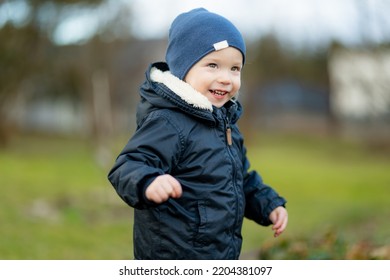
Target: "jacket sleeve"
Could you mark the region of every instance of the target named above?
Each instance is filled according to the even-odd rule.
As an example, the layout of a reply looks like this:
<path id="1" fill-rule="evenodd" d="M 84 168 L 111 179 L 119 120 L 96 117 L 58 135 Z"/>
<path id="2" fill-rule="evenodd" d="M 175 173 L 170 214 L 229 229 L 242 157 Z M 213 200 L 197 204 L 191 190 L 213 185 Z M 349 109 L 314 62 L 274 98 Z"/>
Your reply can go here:
<path id="1" fill-rule="evenodd" d="M 109 173 L 108 178 L 118 194 L 126 203 L 132 207 L 140 209 L 149 207 L 155 205 L 146 199 L 145 194 L 146 188 L 158 175 L 169 174 L 176 165 L 181 149 L 181 142 L 180 133 L 177 127 L 170 122 L 168 117 L 156 112 L 152 112 L 149 116 L 137 130 L 134 135 L 129 141 L 118 157 L 113 167 Z"/>
<path id="2" fill-rule="evenodd" d="M 261 225 L 266 226 L 270 225 L 272 223 L 269 219 L 270 213 L 276 208 L 280 206 L 284 207 L 287 201 L 283 197 L 279 196 L 277 192 L 272 188 L 264 183 L 260 175 L 256 171 L 252 171 L 248 172 L 250 165 L 246 155 L 246 150 L 244 146 L 244 175 L 244 191 L 246 199 L 245 217 L 252 220 Z"/>

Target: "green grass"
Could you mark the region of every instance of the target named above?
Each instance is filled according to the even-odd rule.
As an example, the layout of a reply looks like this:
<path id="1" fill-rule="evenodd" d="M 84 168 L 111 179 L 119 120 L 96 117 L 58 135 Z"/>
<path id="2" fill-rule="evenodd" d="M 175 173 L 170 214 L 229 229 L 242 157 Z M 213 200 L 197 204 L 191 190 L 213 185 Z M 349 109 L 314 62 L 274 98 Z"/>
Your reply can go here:
<path id="1" fill-rule="evenodd" d="M 0 168 L 1 172 L 0 181 L 0 216 L 1 228 L 0 259 L 127 259 L 132 257 L 132 250 L 131 246 L 132 236 L 130 224 L 131 212 L 118 198 L 106 179 L 107 171 L 99 167 L 95 162 L 93 150 L 86 142 L 66 139 L 29 137 L 25 139 L 18 139 L 5 150 L 0 151 Z"/>
<path id="2" fill-rule="evenodd" d="M 345 258 L 374 258 L 370 252 L 390 245 L 390 227 L 388 221 L 390 210 L 388 203 L 390 196 L 390 156 L 371 152 L 361 144 L 332 139 L 305 137 L 268 135 L 260 137 L 248 146 L 248 153 L 253 169 L 259 170 L 265 182 L 271 185 L 288 200 L 289 222 L 288 229 L 281 237 L 274 239 L 270 228 L 261 227 L 250 221 L 245 221 L 243 231 L 243 256 L 248 257 L 247 253 L 252 252 L 255 257 L 295 259 L 302 258 L 320 259 Z M 115 193 L 106 178 L 108 167 L 102 168 L 96 163 L 93 147 L 85 140 L 29 136 L 15 139 L 6 149 L 0 150 L 0 218 L 1 228 L 0 259 L 132 259 L 132 238 L 131 209 L 125 205 Z M 112 162 L 124 142 L 114 149 Z"/>
<path id="3" fill-rule="evenodd" d="M 390 155 L 374 153 L 367 149 L 362 144 L 329 139 L 296 137 L 284 137 L 272 138 L 264 136 L 256 147 L 252 146 L 249 153 L 253 167 L 261 171 L 264 180 L 274 187 L 288 200 L 287 207 L 289 214 L 289 226 L 284 235 L 277 240 L 273 240 L 270 230 L 263 231 L 251 222 L 246 223 L 244 250 L 249 250 L 255 246 L 260 247 L 265 243 L 265 247 L 293 244 L 295 240 L 308 244 L 315 239 L 320 239 L 330 234 L 336 236 L 338 240 L 342 240 L 345 247 L 344 255 L 332 255 L 333 258 L 343 258 L 347 253 L 348 248 L 361 242 L 368 242 L 372 248 L 384 246 L 390 243 L 390 227 L 387 221 L 390 216 L 390 209 L 388 205 L 390 198 Z M 336 250 L 338 244 L 333 244 L 332 249 Z"/>

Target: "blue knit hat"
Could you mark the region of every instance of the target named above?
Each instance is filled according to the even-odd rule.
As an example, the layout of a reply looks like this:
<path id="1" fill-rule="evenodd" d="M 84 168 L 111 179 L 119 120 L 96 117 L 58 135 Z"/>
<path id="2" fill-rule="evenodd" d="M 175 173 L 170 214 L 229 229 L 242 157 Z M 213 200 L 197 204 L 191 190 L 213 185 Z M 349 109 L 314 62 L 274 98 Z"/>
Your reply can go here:
<path id="1" fill-rule="evenodd" d="M 185 13 L 180 14 L 173 22 L 169 31 L 168 45 L 166 55 L 166 61 L 172 74 L 183 80 L 190 69 L 190 68 L 206 55 L 212 52 L 225 48 L 229 46 L 234 47 L 242 53 L 243 57 L 243 65 L 245 61 L 246 46 L 241 34 L 235 26 L 227 19 L 219 15 L 210 12 L 203 8 L 198 8 Z"/>

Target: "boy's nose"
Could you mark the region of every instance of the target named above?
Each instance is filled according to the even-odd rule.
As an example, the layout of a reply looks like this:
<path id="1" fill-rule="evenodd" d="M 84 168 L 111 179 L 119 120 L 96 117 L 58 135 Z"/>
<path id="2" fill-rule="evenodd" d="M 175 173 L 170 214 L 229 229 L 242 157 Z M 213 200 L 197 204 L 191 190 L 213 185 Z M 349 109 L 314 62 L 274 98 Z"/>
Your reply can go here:
<path id="1" fill-rule="evenodd" d="M 232 80 L 229 71 L 225 70 L 221 70 L 218 77 L 218 82 L 222 84 L 230 84 Z"/>

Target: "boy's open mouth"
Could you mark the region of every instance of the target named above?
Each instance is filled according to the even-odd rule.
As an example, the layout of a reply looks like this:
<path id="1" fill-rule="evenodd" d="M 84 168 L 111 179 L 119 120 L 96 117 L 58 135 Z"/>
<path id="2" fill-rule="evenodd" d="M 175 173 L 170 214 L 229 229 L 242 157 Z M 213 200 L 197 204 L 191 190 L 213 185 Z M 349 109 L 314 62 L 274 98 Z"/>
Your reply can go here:
<path id="1" fill-rule="evenodd" d="M 228 93 L 227 91 L 215 90 L 209 90 L 212 94 L 220 96 L 223 96 L 227 94 Z"/>

